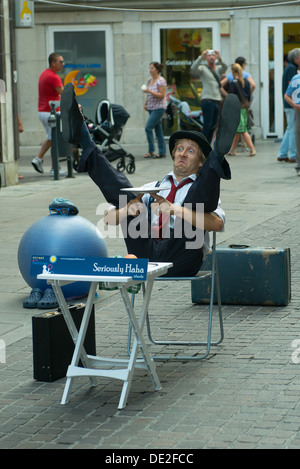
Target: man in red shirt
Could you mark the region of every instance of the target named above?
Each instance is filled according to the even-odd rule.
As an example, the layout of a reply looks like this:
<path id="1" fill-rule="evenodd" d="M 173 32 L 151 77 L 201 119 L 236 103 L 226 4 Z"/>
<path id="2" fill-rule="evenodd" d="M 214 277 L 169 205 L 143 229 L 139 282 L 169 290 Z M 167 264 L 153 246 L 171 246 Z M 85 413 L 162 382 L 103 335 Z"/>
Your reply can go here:
<path id="1" fill-rule="evenodd" d="M 49 67 L 41 73 L 39 80 L 38 87 L 39 98 L 38 99 L 38 116 L 44 127 L 46 132 L 46 139 L 43 143 L 37 157 L 32 160 L 32 165 L 37 172 L 43 173 L 43 157 L 51 146 L 51 129 L 48 123 L 48 119 L 50 115 L 51 108 L 48 101 L 60 101 L 60 96 L 63 90 L 63 84 L 61 79 L 57 73 L 61 71 L 64 65 L 63 57 L 58 53 L 51 53 L 48 58 Z M 53 161 L 52 162 L 52 167 L 50 174 L 54 174 Z M 66 174 L 60 169 L 60 175 Z"/>

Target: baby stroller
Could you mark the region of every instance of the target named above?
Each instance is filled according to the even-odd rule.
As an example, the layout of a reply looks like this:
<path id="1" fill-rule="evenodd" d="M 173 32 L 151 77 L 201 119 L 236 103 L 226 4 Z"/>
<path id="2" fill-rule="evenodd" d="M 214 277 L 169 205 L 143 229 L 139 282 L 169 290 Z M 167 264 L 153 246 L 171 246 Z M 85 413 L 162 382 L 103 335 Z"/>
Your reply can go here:
<path id="1" fill-rule="evenodd" d="M 85 118 L 89 131 L 94 142 L 98 145 L 105 156 L 110 162 L 120 159 L 116 167 L 120 172 L 125 170 L 130 174 L 135 173 L 135 159 L 133 155 L 127 152 L 125 148 L 119 143 L 123 129 L 130 115 L 121 105 L 112 104 L 109 100 L 102 100 L 98 105 L 96 112 L 96 123 L 94 123 L 86 117 Z M 130 161 L 126 164 L 126 158 Z"/>
<path id="2" fill-rule="evenodd" d="M 177 109 L 178 115 L 178 129 L 185 130 L 192 130 L 201 131 L 203 127 L 203 116 L 202 111 L 191 111 L 189 104 L 185 101 L 181 101 L 171 95 L 169 97 L 170 102 L 169 106 Z"/>

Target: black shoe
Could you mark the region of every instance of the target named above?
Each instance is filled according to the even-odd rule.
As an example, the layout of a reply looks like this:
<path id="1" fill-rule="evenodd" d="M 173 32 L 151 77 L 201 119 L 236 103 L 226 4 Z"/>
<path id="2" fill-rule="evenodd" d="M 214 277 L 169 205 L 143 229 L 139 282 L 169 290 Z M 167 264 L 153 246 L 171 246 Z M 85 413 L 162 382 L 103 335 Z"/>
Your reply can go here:
<path id="1" fill-rule="evenodd" d="M 218 128 L 216 138 L 215 149 L 219 155 L 223 155 L 229 152 L 240 121 L 240 108 L 241 110 L 240 102 L 238 98 L 235 94 L 228 94 L 224 102 L 221 114 Z"/>
<path id="2" fill-rule="evenodd" d="M 81 137 L 81 131 L 82 125 L 84 121 L 83 116 L 78 106 L 74 90 L 74 85 L 71 83 L 67 83 L 62 93 L 61 98 L 61 113 L 62 129 L 62 133 L 64 140 L 70 143 L 75 144 L 79 144 Z"/>

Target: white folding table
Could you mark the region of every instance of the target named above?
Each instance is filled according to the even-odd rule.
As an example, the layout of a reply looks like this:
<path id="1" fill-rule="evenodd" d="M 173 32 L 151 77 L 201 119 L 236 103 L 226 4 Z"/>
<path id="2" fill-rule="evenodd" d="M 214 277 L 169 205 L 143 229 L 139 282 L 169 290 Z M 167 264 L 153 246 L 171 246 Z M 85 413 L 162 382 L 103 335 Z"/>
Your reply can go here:
<path id="1" fill-rule="evenodd" d="M 58 274 L 46 272 L 38 275 L 36 278 L 46 280 L 51 284 L 75 345 L 73 356 L 67 371 L 67 378 L 61 404 L 67 404 L 73 378 L 83 376 L 89 377 L 92 385 L 96 385 L 94 378 L 100 376 L 118 379 L 124 381 L 118 408 L 125 408 L 135 368 L 143 368 L 148 370 L 156 390 L 161 389 L 161 385 L 155 369 L 155 364 L 148 352 L 143 336 L 143 330 L 153 287 L 154 279 L 159 276 L 166 274 L 172 263 L 153 263 L 148 263 L 147 280 L 143 282 L 145 286 L 145 292 L 141 309 L 138 315 L 131 303 L 127 288 L 142 282 L 126 277 L 95 275 L 84 275 Z M 99 282 L 104 282 L 107 287 L 117 286 L 123 300 L 135 337 L 129 358 L 121 359 L 87 355 L 83 345 L 93 305 L 95 301 L 95 294 Z M 60 286 L 77 281 L 86 281 L 91 283 L 80 328 L 78 333 Z M 77 366 L 81 358 L 82 367 Z M 137 357 L 139 349 L 142 357 Z"/>

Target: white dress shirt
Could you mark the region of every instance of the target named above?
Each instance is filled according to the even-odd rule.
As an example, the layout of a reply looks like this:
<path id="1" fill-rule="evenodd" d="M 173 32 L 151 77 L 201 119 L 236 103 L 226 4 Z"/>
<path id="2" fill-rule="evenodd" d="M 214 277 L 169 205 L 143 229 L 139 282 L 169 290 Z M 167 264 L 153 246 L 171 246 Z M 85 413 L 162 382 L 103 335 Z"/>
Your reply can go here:
<path id="1" fill-rule="evenodd" d="M 158 186 L 169 186 L 169 189 L 163 190 L 157 193 L 158 195 L 166 199 L 169 194 L 171 189 L 171 184 L 170 177 L 172 175 L 175 186 L 177 186 L 178 182 L 172 170 L 161 181 L 155 181 L 144 185 L 141 187 L 152 187 L 156 185 Z M 173 203 L 179 206 L 183 205 L 183 203 L 190 187 L 192 186 L 192 182 L 188 183 L 178 190 L 175 195 L 175 199 Z M 218 206 L 214 212 L 222 221 L 223 223 L 222 231 L 224 231 L 225 219 L 225 213 L 221 206 L 221 202 L 219 198 Z M 209 249 L 210 245 L 210 241 L 209 232 L 206 230 L 204 238 L 203 250 L 205 255 Z M 142 198 L 142 202 L 148 207 L 151 203 L 156 201 L 149 194 L 145 194 Z M 158 226 L 159 216 L 152 211 L 151 210 L 151 226 Z M 173 228 L 174 226 L 175 217 L 173 214 L 170 218 L 170 227 Z M 188 177 L 194 180 L 196 179 L 196 174 L 193 174 Z M 185 177 L 181 182 L 185 179 Z"/>

